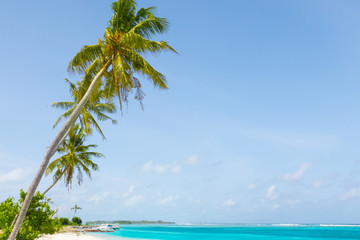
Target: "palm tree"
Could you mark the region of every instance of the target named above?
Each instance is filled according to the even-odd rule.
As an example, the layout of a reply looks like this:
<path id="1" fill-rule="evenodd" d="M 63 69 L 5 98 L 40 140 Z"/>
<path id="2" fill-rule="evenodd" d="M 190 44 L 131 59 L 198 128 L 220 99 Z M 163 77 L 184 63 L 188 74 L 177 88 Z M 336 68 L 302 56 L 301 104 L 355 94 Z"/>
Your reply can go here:
<path id="1" fill-rule="evenodd" d="M 46 170 L 45 175 L 49 175 L 50 173 L 54 172 L 53 177 L 53 184 L 49 188 L 45 190 L 43 194 L 46 194 L 62 177 L 64 181 L 67 188 L 71 188 L 74 175 L 77 171 L 77 181 L 80 186 L 83 180 L 83 171 L 91 180 L 91 170 L 96 171 L 98 170 L 98 165 L 94 163 L 91 159 L 93 157 L 104 157 L 101 153 L 88 151 L 92 148 L 98 147 L 95 145 L 84 145 L 86 135 L 84 129 L 83 131 L 77 123 L 71 130 L 68 136 L 58 150 L 59 153 L 63 154 L 62 156 L 56 159 L 50 163 Z"/>
<path id="2" fill-rule="evenodd" d="M 77 204 L 74 204 L 76 205 L 72 208 L 70 209 L 73 210 L 74 210 L 74 217 L 77 211 L 78 210 L 82 210 L 82 208 L 77 206 Z"/>
<path id="3" fill-rule="evenodd" d="M 97 44 L 83 47 L 70 62 L 67 70 L 85 75 L 83 85 L 86 92 L 73 111 L 48 148 L 40 166 L 29 188 L 25 199 L 13 229 L 8 240 L 15 240 L 17 234 L 24 219 L 32 198 L 38 186 L 50 160 L 56 151 L 68 132 L 91 97 L 93 92 L 101 82 L 104 76 L 104 85 L 107 92 L 107 98 L 112 100 L 115 96 L 119 99 L 121 107 L 123 101 L 127 101 L 128 94 L 132 89 L 136 90 L 135 98 L 141 102 L 144 95 L 142 94 L 140 81 L 133 75 L 136 74 L 147 77 L 156 87 L 163 89 L 167 89 L 165 76 L 153 68 L 142 56 L 147 53 L 157 54 L 165 50 L 176 52 L 171 46 L 164 41 L 155 41 L 148 39 L 157 34 L 165 32 L 168 26 L 168 21 L 164 18 L 159 18 L 154 16 L 153 12 L 154 8 L 142 8 L 136 12 L 136 4 L 134 0 L 119 0 L 112 4 L 113 15 L 105 32 L 103 40 L 99 39 Z"/>
<path id="4" fill-rule="evenodd" d="M 87 135 L 92 135 L 92 128 L 95 128 L 101 135 L 105 140 L 105 136 L 97 122 L 94 116 L 95 115 L 98 120 L 103 121 L 107 120 L 111 120 L 114 125 L 117 121 L 108 116 L 103 112 L 112 113 L 116 112 L 115 104 L 111 102 L 107 101 L 107 102 L 102 101 L 104 94 L 104 89 L 96 88 L 92 95 L 91 101 L 88 101 L 78 117 L 80 123 L 82 127 L 85 131 Z M 56 121 L 53 126 L 54 129 L 59 123 L 63 119 L 69 117 L 74 110 L 78 102 L 81 100 L 83 91 L 81 82 L 78 82 L 75 84 L 65 78 L 65 82 L 69 84 L 71 97 L 73 98 L 73 101 L 63 102 L 56 102 L 51 104 L 52 108 L 53 107 L 61 108 L 66 110 Z"/>

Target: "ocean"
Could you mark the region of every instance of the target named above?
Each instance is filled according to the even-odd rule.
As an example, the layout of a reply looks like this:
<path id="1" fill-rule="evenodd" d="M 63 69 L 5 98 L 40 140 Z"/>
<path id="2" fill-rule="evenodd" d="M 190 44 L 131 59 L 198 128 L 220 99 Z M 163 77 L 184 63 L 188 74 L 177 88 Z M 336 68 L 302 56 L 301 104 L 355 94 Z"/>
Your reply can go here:
<path id="1" fill-rule="evenodd" d="M 303 240 L 356 239 L 360 239 L 360 226 L 354 225 L 273 225 L 238 225 L 234 226 L 214 225 L 156 225 L 131 225 L 127 226 L 125 225 L 122 229 L 111 233 L 94 233 L 93 235 L 106 239 L 120 240 L 123 239 L 146 239 L 169 240 L 244 240 L 258 240 L 262 239 L 267 240 Z"/>

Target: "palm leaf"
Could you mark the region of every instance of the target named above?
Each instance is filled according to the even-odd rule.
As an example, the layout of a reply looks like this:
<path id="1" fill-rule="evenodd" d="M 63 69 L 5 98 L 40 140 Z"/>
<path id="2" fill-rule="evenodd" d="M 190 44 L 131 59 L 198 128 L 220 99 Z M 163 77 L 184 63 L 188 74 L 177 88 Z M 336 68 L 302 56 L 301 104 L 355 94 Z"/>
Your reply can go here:
<path id="1" fill-rule="evenodd" d="M 68 71 L 71 72 L 75 73 L 75 72 L 80 74 L 84 73 L 84 70 L 88 68 L 102 53 L 102 47 L 99 43 L 94 45 L 90 45 L 90 46 L 85 45 L 74 57 L 70 62 L 68 66 Z"/>
<path id="2" fill-rule="evenodd" d="M 61 115 L 55 122 L 53 126 L 54 129 L 60 121 L 64 118 L 68 118 L 70 115 L 74 110 L 74 108 L 72 108 L 70 109 Z"/>
<path id="3" fill-rule="evenodd" d="M 147 15 L 145 20 L 143 16 L 137 16 L 139 17 L 135 20 L 141 19 L 143 21 L 137 22 L 139 23 L 130 30 L 132 31 L 146 37 L 150 37 L 153 35 L 166 32 L 168 29 L 169 24 L 166 18 L 158 18 L 152 15 L 152 13 L 148 12 L 146 13 Z"/>
<path id="4" fill-rule="evenodd" d="M 62 178 L 63 178 L 66 187 L 71 188 L 73 179 L 76 173 L 76 175 L 79 185 L 82 181 L 82 172 L 91 177 L 90 169 L 94 171 L 98 171 L 98 165 L 90 159 L 105 157 L 100 153 L 91 151 L 92 148 L 96 148 L 98 146 L 93 144 L 85 145 L 86 136 L 84 130 L 77 123 L 70 131 L 67 137 L 59 149 L 61 149 L 61 153 L 66 153 L 50 163 L 47 169 L 45 174 L 48 175 L 53 171 L 53 178 L 54 182 Z"/>

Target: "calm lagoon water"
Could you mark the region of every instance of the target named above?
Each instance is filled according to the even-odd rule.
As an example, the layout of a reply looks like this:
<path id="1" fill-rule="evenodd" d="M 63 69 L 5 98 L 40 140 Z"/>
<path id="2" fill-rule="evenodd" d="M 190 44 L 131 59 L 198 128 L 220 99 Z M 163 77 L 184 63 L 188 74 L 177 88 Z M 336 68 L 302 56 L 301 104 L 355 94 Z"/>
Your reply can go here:
<path id="1" fill-rule="evenodd" d="M 217 226 L 194 225 L 190 226 L 182 225 L 151 226 L 147 225 L 138 225 L 136 226 L 124 226 L 121 230 L 111 233 L 97 233 L 93 235 L 103 238 L 116 239 L 147 239 L 170 240 L 244 240 L 258 240 L 262 239 L 267 240 L 307 240 L 356 239 L 360 239 L 360 226 L 300 226 L 302 225 L 290 226 L 260 225 L 254 226 Z"/>

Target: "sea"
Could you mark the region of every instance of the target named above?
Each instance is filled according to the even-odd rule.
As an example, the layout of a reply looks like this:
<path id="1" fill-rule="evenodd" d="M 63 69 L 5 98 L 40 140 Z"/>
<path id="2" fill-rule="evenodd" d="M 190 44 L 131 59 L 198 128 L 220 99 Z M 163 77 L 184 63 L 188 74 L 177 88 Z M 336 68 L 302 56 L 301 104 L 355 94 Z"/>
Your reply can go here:
<path id="1" fill-rule="evenodd" d="M 93 233 L 91 234 L 102 239 L 115 240 L 122 240 L 126 239 L 130 240 L 143 239 L 172 240 L 261 240 L 305 240 L 356 239 L 360 239 L 360 225 L 312 225 L 290 224 L 275 224 L 271 225 L 125 225 L 119 230 L 112 233 Z"/>

